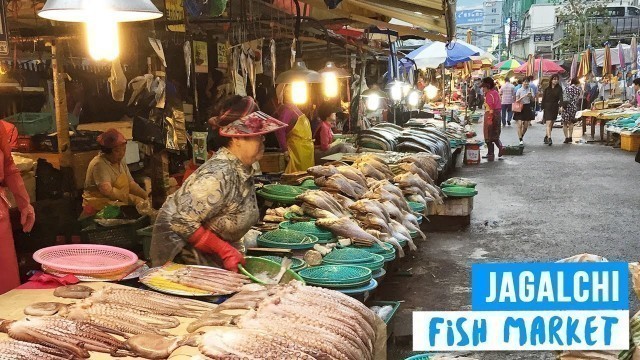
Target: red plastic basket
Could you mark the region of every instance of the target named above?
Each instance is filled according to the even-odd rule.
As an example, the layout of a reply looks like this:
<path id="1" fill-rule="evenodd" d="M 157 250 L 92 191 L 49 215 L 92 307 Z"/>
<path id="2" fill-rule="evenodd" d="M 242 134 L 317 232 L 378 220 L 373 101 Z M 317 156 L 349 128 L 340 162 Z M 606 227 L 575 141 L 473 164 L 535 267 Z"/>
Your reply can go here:
<path id="1" fill-rule="evenodd" d="M 34 253 L 33 258 L 35 261 L 45 266 L 49 269 L 61 272 L 76 274 L 101 274 L 115 272 L 126 268 L 134 264 L 138 259 L 137 255 L 130 251 L 117 247 L 102 245 L 79 244 L 75 245 L 64 245 L 48 247 L 40 250 Z"/>

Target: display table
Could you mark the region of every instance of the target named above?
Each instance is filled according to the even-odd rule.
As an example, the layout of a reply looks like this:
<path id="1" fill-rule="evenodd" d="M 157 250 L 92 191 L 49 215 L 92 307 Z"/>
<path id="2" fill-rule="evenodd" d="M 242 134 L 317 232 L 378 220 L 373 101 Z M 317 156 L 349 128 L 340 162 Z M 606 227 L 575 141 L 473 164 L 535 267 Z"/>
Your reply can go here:
<path id="1" fill-rule="evenodd" d="M 630 114 L 636 113 L 635 111 L 629 112 L 625 112 L 615 111 L 615 109 L 611 109 L 609 110 L 586 110 L 582 112 L 582 117 L 585 118 L 589 117 L 592 118 L 591 123 L 591 139 L 595 142 L 595 124 L 597 120 L 600 124 L 600 142 L 605 142 L 605 127 L 607 122 Z M 582 125 L 582 129 L 584 135 L 586 132 L 586 121 L 583 120 Z"/>
<path id="2" fill-rule="evenodd" d="M 0 319 L 7 319 L 18 320 L 24 318 L 23 309 L 29 305 L 38 302 L 49 302 L 72 303 L 74 299 L 64 299 L 53 296 L 53 289 L 15 289 L 0 296 Z M 382 320 L 379 319 L 379 325 L 376 331 L 377 336 L 375 340 L 375 360 L 382 360 L 386 359 L 386 326 Z M 168 359 L 189 359 L 194 356 L 200 354 L 197 348 L 188 346 L 184 346 L 175 350 Z M 187 334 L 186 327 L 195 319 L 190 319 L 177 317 L 181 324 L 177 328 L 165 330 L 168 332 L 175 335 Z M 81 283 L 95 289 L 99 289 L 105 286 L 118 287 L 123 287 L 125 286 L 109 283 L 96 282 L 92 283 Z M 92 352 L 90 359 L 112 359 L 112 357 L 108 354 Z M 6 334 L 0 332 L 0 342 L 9 338 Z M 142 358 L 122 357 L 118 357 L 118 359 L 140 359 Z M 232 312 L 228 314 L 241 314 L 244 310 Z M 204 327 L 198 331 L 203 331 L 208 328 Z"/>

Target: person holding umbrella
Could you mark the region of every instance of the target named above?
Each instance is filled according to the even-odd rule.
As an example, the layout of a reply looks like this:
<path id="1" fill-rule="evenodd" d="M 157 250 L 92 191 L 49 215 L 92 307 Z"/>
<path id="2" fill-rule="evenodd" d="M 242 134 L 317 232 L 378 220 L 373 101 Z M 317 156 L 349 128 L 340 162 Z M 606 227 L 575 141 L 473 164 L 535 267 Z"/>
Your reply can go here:
<path id="1" fill-rule="evenodd" d="M 552 141 L 551 134 L 554 123 L 558 115 L 561 101 L 563 100 L 563 93 L 562 88 L 559 82 L 559 76 L 555 74 L 551 76 L 550 83 L 544 90 L 541 104 L 543 112 L 543 120 L 546 125 L 546 135 L 544 139 L 544 144 L 552 145 Z"/>

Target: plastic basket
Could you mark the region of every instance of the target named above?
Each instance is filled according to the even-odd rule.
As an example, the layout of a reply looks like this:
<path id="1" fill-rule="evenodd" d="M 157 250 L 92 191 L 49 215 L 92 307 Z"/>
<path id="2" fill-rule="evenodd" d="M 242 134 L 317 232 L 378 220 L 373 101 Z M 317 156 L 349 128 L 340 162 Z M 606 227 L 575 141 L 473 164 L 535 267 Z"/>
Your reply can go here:
<path id="1" fill-rule="evenodd" d="M 387 324 L 392 320 L 400 306 L 401 303 L 397 301 L 373 301 L 369 303 L 369 305 L 382 307 L 387 305 L 392 306 L 393 309 L 389 315 L 388 319 L 383 319 L 383 321 Z"/>
<path id="2" fill-rule="evenodd" d="M 33 259 L 49 269 L 66 273 L 76 274 L 100 274 L 116 272 L 131 266 L 139 259 L 133 252 L 123 249 L 111 246 L 78 244 L 79 245 L 62 245 L 49 247 L 36 251 L 33 256 Z"/>
<path id="3" fill-rule="evenodd" d="M 280 264 L 270 260 L 258 257 L 245 256 L 246 263 L 243 265 L 237 265 L 240 272 L 249 277 L 253 281 L 260 284 L 266 284 L 264 282 L 254 276 L 254 274 L 265 272 L 272 276 L 276 276 L 280 270 Z M 293 280 L 300 281 L 304 283 L 304 279 L 292 270 L 287 270 L 279 283 L 287 283 Z"/>
<path id="4" fill-rule="evenodd" d="M 5 118 L 5 120 L 15 125 L 18 130 L 18 133 L 22 135 L 30 135 L 45 134 L 51 132 L 54 128 L 54 116 L 50 113 L 34 113 L 24 112 L 22 113 L 18 113 Z"/>
<path id="5" fill-rule="evenodd" d="M 268 184 L 263 187 L 263 191 L 271 195 L 290 197 L 294 197 L 301 194 L 307 190 L 296 186 L 289 185 L 275 184 Z"/>
<path id="6" fill-rule="evenodd" d="M 139 248 L 139 244 L 137 230 L 150 225 L 150 221 L 147 216 L 143 216 L 134 222 L 110 227 L 105 227 L 98 224 L 94 224 L 88 227 L 84 228 L 81 232 L 82 239 L 84 243 L 105 245 L 115 246 L 127 249 L 134 249 Z"/>
<path id="7" fill-rule="evenodd" d="M 507 155 L 523 155 L 524 146 L 506 146 L 504 149 L 504 154 Z"/>
<path id="8" fill-rule="evenodd" d="M 329 285 L 345 285 L 358 284 L 363 282 L 368 283 L 372 277 L 372 271 L 366 267 L 349 265 L 322 265 L 301 270 L 299 274 L 307 283 L 324 286 Z"/>
<path id="9" fill-rule="evenodd" d="M 140 242 L 142 243 L 143 252 L 145 260 L 150 260 L 150 248 L 152 237 L 153 227 L 155 226 L 152 225 L 136 230 L 136 233 Z"/>
<path id="10" fill-rule="evenodd" d="M 292 263 L 290 269 L 291 270 L 296 272 L 303 269 L 307 267 L 307 263 L 302 259 L 293 257 L 289 259 L 293 262 Z M 284 258 L 279 256 L 267 255 L 263 256 L 259 257 L 262 258 L 281 264 Z"/>
<path id="11" fill-rule="evenodd" d="M 341 249 L 336 249 L 331 252 L 324 257 L 324 261 L 330 262 L 336 264 L 356 264 L 360 265 L 361 263 L 370 262 L 375 260 L 374 254 L 370 252 L 363 249 L 351 248 L 345 248 Z"/>

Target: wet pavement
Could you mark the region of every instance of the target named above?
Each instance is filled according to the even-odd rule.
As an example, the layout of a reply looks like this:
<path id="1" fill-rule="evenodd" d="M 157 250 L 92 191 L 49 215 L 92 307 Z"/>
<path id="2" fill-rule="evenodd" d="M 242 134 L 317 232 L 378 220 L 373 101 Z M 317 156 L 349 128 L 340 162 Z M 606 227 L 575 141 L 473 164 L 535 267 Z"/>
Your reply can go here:
<path id="1" fill-rule="evenodd" d="M 479 262 L 495 262 L 554 261 L 581 253 L 590 253 L 603 256 L 610 260 L 633 262 L 640 260 L 640 185 L 640 164 L 633 162 L 635 154 L 599 144 L 561 144 L 564 139 L 561 129 L 553 129 L 554 146 L 543 145 L 544 127 L 536 123 L 525 136 L 525 150 L 522 156 L 504 156 L 506 160 L 461 167 L 452 175 L 470 178 L 478 183 L 470 227 L 456 231 L 428 233 L 429 242 L 418 244 L 420 249 L 403 262 L 398 272 L 387 278 L 377 293 L 378 299 L 403 301 L 395 323 L 395 335 L 389 345 L 389 360 L 402 359 L 415 353 L 411 352 L 411 312 L 415 310 L 470 310 L 470 265 Z M 549 352 L 488 352 L 457 354 L 485 360 L 502 359 L 553 359 L 555 354 Z M 506 145 L 514 145 L 518 142 L 514 125 L 503 129 L 502 140 Z M 640 309 L 640 303 L 631 293 L 631 314 Z"/>

